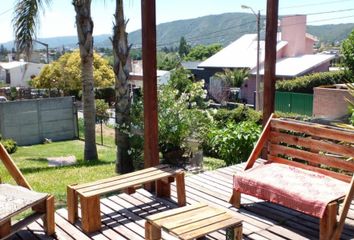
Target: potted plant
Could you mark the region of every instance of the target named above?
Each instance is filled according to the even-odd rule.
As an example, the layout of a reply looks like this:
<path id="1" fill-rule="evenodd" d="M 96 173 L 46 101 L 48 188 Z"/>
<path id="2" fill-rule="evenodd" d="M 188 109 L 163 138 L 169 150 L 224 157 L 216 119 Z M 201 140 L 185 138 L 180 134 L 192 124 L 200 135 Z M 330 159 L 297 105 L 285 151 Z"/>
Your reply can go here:
<path id="1" fill-rule="evenodd" d="M 184 160 L 183 155 L 185 151 L 185 145 L 187 137 L 190 135 L 190 119 L 188 115 L 188 110 L 187 105 L 183 97 L 177 97 L 178 90 L 172 88 L 168 86 L 163 86 L 159 93 L 159 147 L 164 159 L 167 163 L 175 165 L 179 165 L 183 164 Z"/>

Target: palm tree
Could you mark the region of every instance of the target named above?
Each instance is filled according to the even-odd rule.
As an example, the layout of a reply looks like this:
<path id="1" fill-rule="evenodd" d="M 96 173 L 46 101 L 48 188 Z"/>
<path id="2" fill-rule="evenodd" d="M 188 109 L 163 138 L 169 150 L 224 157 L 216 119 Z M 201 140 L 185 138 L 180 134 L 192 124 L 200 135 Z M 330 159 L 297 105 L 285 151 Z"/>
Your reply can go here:
<path id="1" fill-rule="evenodd" d="M 116 0 L 115 21 L 113 29 L 113 38 L 111 39 L 113 47 L 114 63 L 115 80 L 116 103 L 116 125 L 117 123 L 116 132 L 117 155 L 116 172 L 125 173 L 130 172 L 134 170 L 132 158 L 128 153 L 130 148 L 129 134 L 131 131 L 130 127 L 131 121 L 130 114 L 131 100 L 129 94 L 129 88 L 128 81 L 129 71 L 127 62 L 129 54 L 130 46 L 128 46 L 126 27 L 126 22 L 124 18 L 123 4 L 123 0 Z"/>
<path id="2" fill-rule="evenodd" d="M 50 4 L 51 0 L 17 0 L 15 5 L 14 18 L 11 20 L 14 26 L 15 40 L 16 47 L 18 55 L 24 53 L 27 61 L 29 59 L 32 51 L 33 43 L 36 37 L 37 26 L 39 23 L 39 15 L 40 11 L 44 11 L 45 6 Z"/>
<path id="3" fill-rule="evenodd" d="M 236 69 L 232 70 L 228 69 L 224 69 L 224 72 L 219 72 L 214 75 L 225 81 L 229 84 L 230 87 L 241 87 L 245 80 L 247 80 L 249 73 L 250 72 L 246 69 Z"/>
<path id="4" fill-rule="evenodd" d="M 84 119 L 85 139 L 84 159 L 89 160 L 98 159 L 96 144 L 95 127 L 95 120 L 96 115 L 95 110 L 95 104 L 93 70 L 93 22 L 91 16 L 91 0 L 73 0 L 73 4 L 75 9 L 76 15 L 76 23 L 78 35 L 81 63 L 82 86 L 83 110 Z"/>
<path id="5" fill-rule="evenodd" d="M 92 37 L 93 25 L 90 8 L 91 0 L 74 0 L 73 3 L 75 7 L 76 14 L 76 22 L 78 33 L 80 52 L 82 67 L 83 96 L 84 108 L 85 141 L 84 160 L 98 159 L 97 153 L 95 133 L 95 118 L 93 72 L 93 41 Z M 15 36 L 16 47 L 18 53 L 24 53 L 27 59 L 29 59 L 32 51 L 33 41 L 36 37 L 37 26 L 39 23 L 39 16 L 40 10 L 44 12 L 44 6 L 49 4 L 52 0 L 17 0 L 15 7 L 15 11 L 13 21 Z"/>

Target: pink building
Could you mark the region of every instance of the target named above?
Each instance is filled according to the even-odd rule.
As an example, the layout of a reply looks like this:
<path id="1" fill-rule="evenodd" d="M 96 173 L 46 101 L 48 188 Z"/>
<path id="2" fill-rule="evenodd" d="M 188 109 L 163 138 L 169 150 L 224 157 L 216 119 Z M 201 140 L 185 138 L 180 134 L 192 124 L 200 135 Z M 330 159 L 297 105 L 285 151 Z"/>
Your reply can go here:
<path id="1" fill-rule="evenodd" d="M 328 71 L 330 64 L 330 60 L 334 59 L 334 55 L 322 54 L 313 54 L 313 47 L 317 39 L 306 32 L 306 15 L 293 15 L 291 16 L 285 16 L 281 19 L 280 26 L 280 32 L 278 33 L 277 54 L 276 75 L 278 79 L 289 79 L 315 72 L 319 72 Z M 250 70 L 249 80 L 242 86 L 241 92 L 242 96 L 248 103 L 253 104 L 256 81 L 257 49 L 257 34 L 246 34 L 197 66 L 212 72 L 216 72 L 221 71 L 226 68 L 235 69 L 242 68 L 246 68 Z M 264 70 L 263 66 L 265 49 L 265 40 L 260 40 L 260 78 L 263 79 Z"/>

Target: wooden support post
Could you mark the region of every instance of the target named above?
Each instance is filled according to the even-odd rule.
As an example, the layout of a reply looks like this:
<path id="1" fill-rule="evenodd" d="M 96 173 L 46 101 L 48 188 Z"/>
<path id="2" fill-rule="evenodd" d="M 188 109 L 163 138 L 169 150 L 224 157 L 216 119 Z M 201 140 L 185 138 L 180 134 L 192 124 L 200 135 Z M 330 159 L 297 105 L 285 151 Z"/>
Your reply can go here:
<path id="1" fill-rule="evenodd" d="M 9 235 L 11 232 L 11 220 L 9 220 L 5 222 L 0 225 L 0 239 L 2 239 Z"/>
<path id="2" fill-rule="evenodd" d="M 242 224 L 235 227 L 234 228 L 234 240 L 242 240 L 242 225 Z"/>
<path id="3" fill-rule="evenodd" d="M 155 166 L 159 164 L 158 137 L 158 125 L 157 102 L 157 79 L 156 72 L 157 68 L 156 51 L 156 4 L 155 0 L 141 0 L 142 22 L 142 49 L 143 71 L 143 80 L 144 102 L 144 164 L 145 168 Z"/>
<path id="4" fill-rule="evenodd" d="M 82 226 L 83 230 L 87 233 L 89 233 L 97 231 L 101 228 L 101 224 L 100 205 L 100 197 L 98 196 L 86 197 L 80 196 L 81 209 L 82 219 Z"/>
<path id="5" fill-rule="evenodd" d="M 156 227 L 150 223 L 151 222 L 146 221 L 145 226 L 145 239 L 148 240 L 160 240 L 161 238 L 161 229 Z"/>
<path id="6" fill-rule="evenodd" d="M 329 240 L 335 228 L 337 222 L 336 219 L 338 209 L 338 205 L 336 202 L 332 202 L 327 205 L 325 212 L 323 216 L 320 220 L 320 224 L 319 239 L 322 240 Z"/>
<path id="7" fill-rule="evenodd" d="M 185 182 L 185 174 L 182 170 L 181 172 L 176 173 L 176 187 L 177 193 L 178 205 L 181 207 L 186 205 L 186 199 Z"/>
<path id="8" fill-rule="evenodd" d="M 170 197 L 171 195 L 171 187 L 169 181 L 168 183 L 168 179 L 165 180 L 167 181 L 163 180 L 157 180 L 156 183 L 156 196 L 159 197 Z"/>
<path id="9" fill-rule="evenodd" d="M 277 37 L 278 17 L 278 10 L 279 0 L 267 0 L 266 26 L 265 54 L 264 69 L 264 95 L 263 100 L 264 104 L 263 109 L 263 126 L 265 126 L 270 116 L 274 111 L 275 95 L 275 86 L 276 54 Z"/>
<path id="10" fill-rule="evenodd" d="M 68 185 L 67 188 L 67 199 L 68 217 L 68 221 L 73 224 L 75 223 L 75 222 L 78 218 L 78 197 L 76 192 L 75 189 L 72 188 L 73 185 Z"/>
<path id="11" fill-rule="evenodd" d="M 231 197 L 229 203 L 231 203 L 234 207 L 239 209 L 241 206 L 241 192 L 234 189 L 233 188 L 233 192 Z"/>
<path id="12" fill-rule="evenodd" d="M 50 195 L 46 200 L 45 202 L 45 206 L 46 208 L 45 213 L 46 213 L 43 220 L 44 226 L 45 231 L 48 236 L 53 235 L 55 232 L 55 211 L 54 200 L 54 196 Z"/>

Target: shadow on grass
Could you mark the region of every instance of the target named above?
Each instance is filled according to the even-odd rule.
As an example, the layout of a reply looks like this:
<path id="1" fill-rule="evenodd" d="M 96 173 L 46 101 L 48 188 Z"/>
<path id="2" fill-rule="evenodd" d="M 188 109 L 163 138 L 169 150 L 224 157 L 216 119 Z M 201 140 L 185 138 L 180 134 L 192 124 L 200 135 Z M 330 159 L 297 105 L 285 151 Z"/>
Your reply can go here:
<path id="1" fill-rule="evenodd" d="M 23 174 L 27 174 L 39 172 L 51 171 L 55 171 L 59 169 L 70 169 L 84 167 L 92 167 L 96 166 L 114 164 L 114 162 L 110 162 L 99 160 L 92 160 L 88 161 L 80 161 L 72 165 L 62 166 L 53 166 L 33 167 L 21 167 L 20 170 Z M 45 158 L 29 158 L 25 160 L 31 161 L 42 162 L 47 162 L 49 161 Z"/>

